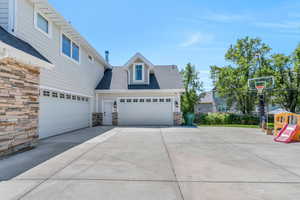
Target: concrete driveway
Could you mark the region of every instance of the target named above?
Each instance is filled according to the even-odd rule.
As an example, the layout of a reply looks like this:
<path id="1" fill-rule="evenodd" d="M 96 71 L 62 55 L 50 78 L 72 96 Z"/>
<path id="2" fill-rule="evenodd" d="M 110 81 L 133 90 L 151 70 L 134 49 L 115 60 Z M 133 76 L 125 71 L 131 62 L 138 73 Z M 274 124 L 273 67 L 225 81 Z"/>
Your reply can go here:
<path id="1" fill-rule="evenodd" d="M 92 199 L 115 200 L 215 200 L 221 199 L 240 200 L 286 200 L 298 200 L 300 196 L 300 161 L 299 157 L 300 143 L 288 144 L 273 143 L 272 137 L 264 135 L 259 129 L 226 128 L 208 128 L 115 128 L 82 143 L 9 180 L 4 181 L 0 183 L 0 199 L 44 199 L 59 200 L 70 199 L 87 200 Z M 86 132 L 93 131 L 99 131 L 95 129 L 86 129 Z M 6 173 L 2 169 L 0 173 Z M 61 142 L 58 137 L 56 141 Z"/>

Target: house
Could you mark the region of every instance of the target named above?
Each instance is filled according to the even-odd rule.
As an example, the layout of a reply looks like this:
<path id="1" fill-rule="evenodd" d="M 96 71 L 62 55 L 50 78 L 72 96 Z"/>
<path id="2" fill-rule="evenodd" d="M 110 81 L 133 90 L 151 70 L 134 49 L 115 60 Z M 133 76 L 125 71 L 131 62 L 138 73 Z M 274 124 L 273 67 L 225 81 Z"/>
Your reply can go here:
<path id="1" fill-rule="evenodd" d="M 173 65 L 167 66 L 154 65 L 139 53 L 132 57 L 124 66 L 114 67 L 108 63 L 108 51 L 105 59 L 67 21 L 45 0 L 0 0 L 0 81 L 1 85 L 0 100 L 0 141 L 6 141 L 0 144 L 0 151 L 25 144 L 31 144 L 35 138 L 44 138 L 74 130 L 97 125 L 176 125 L 181 123 L 180 100 L 180 95 L 183 91 L 182 82 L 177 67 Z"/>
<path id="2" fill-rule="evenodd" d="M 137 52 L 127 63 L 122 66 L 113 67 L 105 71 L 104 76 L 96 88 L 96 112 L 100 113 L 101 123 L 108 125 L 112 124 L 117 125 L 177 125 L 181 124 L 180 99 L 180 94 L 184 91 L 181 77 L 177 67 L 173 65 L 154 65 L 141 54 Z"/>
<path id="3" fill-rule="evenodd" d="M 218 96 L 216 91 L 213 90 L 213 91 L 206 92 L 202 94 L 198 104 L 196 105 L 195 106 L 195 112 L 198 113 L 207 113 L 226 112 L 237 112 L 237 111 L 233 105 L 230 109 L 229 105 L 228 107 L 225 99 Z"/>

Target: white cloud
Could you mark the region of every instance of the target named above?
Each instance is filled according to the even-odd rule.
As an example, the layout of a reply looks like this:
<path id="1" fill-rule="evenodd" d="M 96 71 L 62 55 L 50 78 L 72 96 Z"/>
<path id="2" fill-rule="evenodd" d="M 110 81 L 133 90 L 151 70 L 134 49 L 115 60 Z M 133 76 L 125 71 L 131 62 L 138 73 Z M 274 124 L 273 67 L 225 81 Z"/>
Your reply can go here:
<path id="1" fill-rule="evenodd" d="M 189 47 L 201 44 L 205 44 L 209 43 L 213 41 L 214 37 L 212 34 L 206 34 L 198 32 L 196 33 L 194 33 L 188 36 L 188 37 L 185 41 L 180 44 L 181 47 Z"/>

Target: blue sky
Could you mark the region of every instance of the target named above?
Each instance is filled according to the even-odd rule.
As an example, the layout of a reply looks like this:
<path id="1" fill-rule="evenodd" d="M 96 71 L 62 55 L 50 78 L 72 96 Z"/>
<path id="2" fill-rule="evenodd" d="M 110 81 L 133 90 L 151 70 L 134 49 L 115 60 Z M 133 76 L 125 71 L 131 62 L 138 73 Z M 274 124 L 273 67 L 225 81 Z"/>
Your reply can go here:
<path id="1" fill-rule="evenodd" d="M 176 64 L 181 68 L 188 62 L 193 63 L 199 71 L 206 90 L 211 89 L 211 82 L 209 78 L 209 65 L 225 65 L 224 55 L 229 46 L 238 39 L 246 36 L 259 37 L 273 48 L 273 52 L 290 54 L 300 41 L 300 0 L 253 0 L 249 1 L 233 0 L 187 0 L 183 1 L 165 0 L 153 0 L 149 1 L 141 0 L 87 0 L 83 1 L 59 0 L 49 0 L 52 4 L 102 55 L 105 50 L 109 50 L 111 65 L 123 65 L 135 52 L 140 52 L 154 64 Z"/>

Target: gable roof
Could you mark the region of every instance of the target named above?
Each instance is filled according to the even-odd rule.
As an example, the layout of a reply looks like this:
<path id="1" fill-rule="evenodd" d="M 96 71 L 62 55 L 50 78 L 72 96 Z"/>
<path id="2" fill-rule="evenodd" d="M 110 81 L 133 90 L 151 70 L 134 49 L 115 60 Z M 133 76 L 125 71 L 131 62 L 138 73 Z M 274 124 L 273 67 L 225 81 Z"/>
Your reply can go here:
<path id="1" fill-rule="evenodd" d="M 26 42 L 16 37 L 8 32 L 2 27 L 0 25 L 0 41 L 14 48 L 24 52 L 41 60 L 46 62 L 52 64 L 49 60 L 36 50 L 36 49 Z"/>
<path id="2" fill-rule="evenodd" d="M 102 79 L 96 88 L 96 90 L 148 90 L 146 89 L 152 90 L 163 89 L 161 90 L 174 89 L 183 89 L 182 79 L 178 70 L 177 66 L 173 65 L 155 65 L 153 68 L 153 73 L 150 74 L 150 78 L 149 85 L 144 84 L 132 85 L 128 85 L 128 75 L 127 68 L 123 66 L 121 67 L 113 67 L 110 71 L 106 71 Z"/>
<path id="3" fill-rule="evenodd" d="M 129 59 L 129 61 L 123 66 L 127 68 L 132 64 L 138 59 L 139 59 L 141 60 L 151 68 L 155 67 L 154 66 L 153 64 L 140 53 L 136 53 L 134 56 Z"/>

